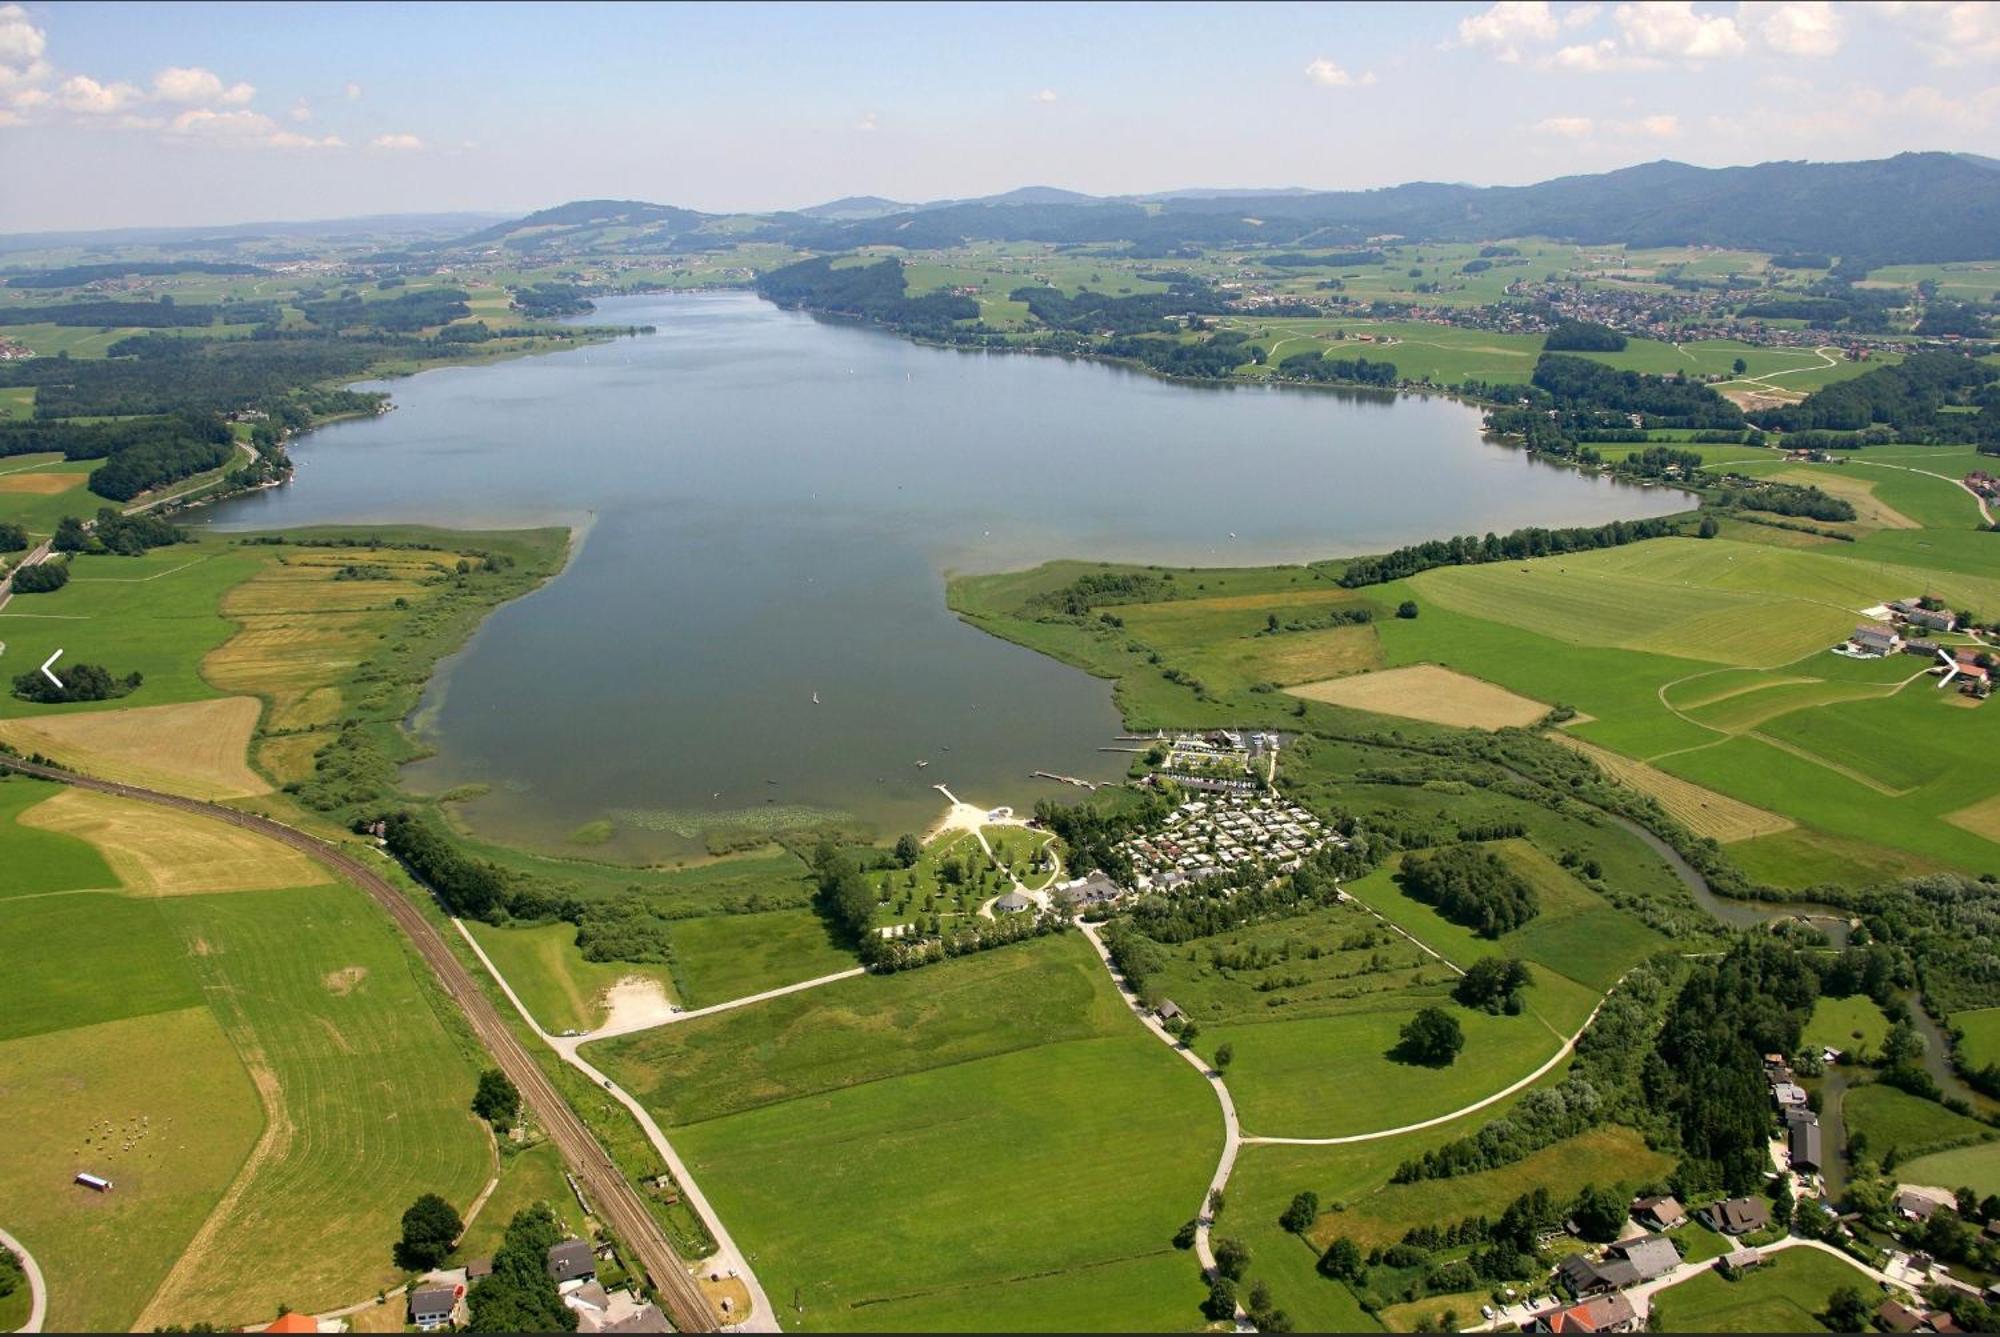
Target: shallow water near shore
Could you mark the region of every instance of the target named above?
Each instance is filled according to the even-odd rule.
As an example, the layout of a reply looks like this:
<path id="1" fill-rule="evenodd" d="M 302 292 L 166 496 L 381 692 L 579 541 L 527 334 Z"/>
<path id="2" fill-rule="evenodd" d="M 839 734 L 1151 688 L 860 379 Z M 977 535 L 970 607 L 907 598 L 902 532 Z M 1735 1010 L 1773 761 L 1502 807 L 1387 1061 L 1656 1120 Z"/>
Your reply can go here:
<path id="1" fill-rule="evenodd" d="M 872 329 L 824 323 L 735 292 L 603 300 L 591 323 L 654 325 L 658 333 L 551 355 L 383 383 L 398 407 L 382 418 L 330 426 L 297 442 L 292 485 L 221 504 L 201 518 L 229 529 L 375 521 L 484 527 L 589 522 L 591 531 L 556 581 L 497 612 L 437 677 L 417 717 L 437 755 L 410 770 L 418 788 L 491 785 L 459 812 L 481 836 L 603 858 L 649 860 L 701 853 L 706 830 L 771 830 L 842 814 L 888 834 L 925 827 L 943 805 L 939 782 L 973 803 L 1029 806 L 1038 796 L 1079 792 L 1029 778 L 1035 770 L 1114 780 L 1130 758 L 1100 751 L 1120 731 L 1108 684 L 963 625 L 944 606 L 946 573 L 1010 569 L 1057 557 L 1214 564 L 1313 560 L 1441 536 L 1656 516 L 1682 508 L 1680 495 L 1587 478 L 1480 440 L 1478 412 L 1447 398 L 1180 386 L 1098 363 L 926 348 Z M 579 827 L 609 818 L 611 839 L 585 848 L 566 843 Z"/>

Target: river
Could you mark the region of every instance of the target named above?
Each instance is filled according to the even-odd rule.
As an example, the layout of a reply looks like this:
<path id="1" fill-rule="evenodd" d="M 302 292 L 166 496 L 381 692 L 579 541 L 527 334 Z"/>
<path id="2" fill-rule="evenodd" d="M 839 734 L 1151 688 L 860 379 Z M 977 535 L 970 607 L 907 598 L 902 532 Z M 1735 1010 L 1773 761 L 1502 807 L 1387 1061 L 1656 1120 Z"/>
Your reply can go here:
<path id="1" fill-rule="evenodd" d="M 460 526 L 575 525 L 582 540 L 559 579 L 495 613 L 434 681 L 416 721 L 436 755 L 410 769 L 416 788 L 491 785 L 460 811 L 477 832 L 558 851 L 586 823 L 613 823 L 599 856 L 650 861 L 700 852 L 705 830 L 764 830 L 841 815 L 888 833 L 925 826 L 939 810 L 938 781 L 973 801 L 1022 806 L 1051 791 L 1032 770 L 1114 779 L 1126 758 L 1099 751 L 1120 729 L 1107 684 L 958 623 L 943 603 L 948 572 L 1011 569 L 1055 557 L 1225 564 L 1312 560 L 1447 535 L 1647 517 L 1681 508 L 1680 495 L 1581 476 L 1481 440 L 1477 411 L 1445 397 L 1181 386 L 1094 362 L 926 348 L 876 330 L 822 322 L 736 292 L 606 299 L 592 322 L 655 326 L 656 334 L 483 367 L 441 369 L 389 383 L 394 412 L 313 432 L 294 445 L 295 482 L 211 508 L 204 520 L 222 529 L 401 521 Z"/>

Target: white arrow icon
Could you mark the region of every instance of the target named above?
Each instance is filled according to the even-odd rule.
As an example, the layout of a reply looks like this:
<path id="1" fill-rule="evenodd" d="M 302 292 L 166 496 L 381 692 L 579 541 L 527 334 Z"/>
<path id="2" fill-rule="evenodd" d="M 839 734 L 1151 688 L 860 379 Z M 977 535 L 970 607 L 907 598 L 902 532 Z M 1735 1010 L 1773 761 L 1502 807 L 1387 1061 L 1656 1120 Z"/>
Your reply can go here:
<path id="1" fill-rule="evenodd" d="M 57 649 L 41 667 L 41 671 L 60 689 L 66 690 L 65 685 L 51 671 L 51 665 L 62 655 L 63 650 Z"/>

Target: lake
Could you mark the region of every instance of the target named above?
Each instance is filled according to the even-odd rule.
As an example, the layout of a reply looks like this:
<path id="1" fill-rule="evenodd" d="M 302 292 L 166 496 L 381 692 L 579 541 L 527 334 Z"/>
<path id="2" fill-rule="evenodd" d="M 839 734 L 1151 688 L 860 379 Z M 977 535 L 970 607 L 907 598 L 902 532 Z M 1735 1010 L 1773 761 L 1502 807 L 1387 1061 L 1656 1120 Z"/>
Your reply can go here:
<path id="1" fill-rule="evenodd" d="M 497 611 L 433 682 L 415 724 L 437 754 L 410 770 L 419 789 L 490 784 L 460 812 L 478 833 L 555 850 L 589 822 L 615 824 L 599 855 L 648 861 L 701 852 L 705 831 L 769 830 L 839 815 L 889 834 L 925 826 L 941 811 L 940 782 L 970 802 L 1024 806 L 1056 790 L 1030 771 L 1114 779 L 1130 758 L 1100 751 L 1120 730 L 1108 684 L 971 629 L 945 609 L 946 573 L 1016 568 L 1056 557 L 1218 564 L 1298 561 L 1384 549 L 1429 537 L 1662 515 L 1685 505 L 1679 494 L 1590 479 L 1481 441 L 1478 412 L 1443 397 L 1183 386 L 1090 362 L 924 348 L 880 331 L 822 322 L 734 292 L 602 300 L 592 322 L 657 326 L 657 333 L 557 354 L 386 382 L 397 408 L 380 419 L 334 425 L 295 442 L 293 484 L 216 506 L 205 518 L 222 529 L 397 521 L 485 527 L 571 523 L 581 535 L 571 563 L 545 588 Z"/>

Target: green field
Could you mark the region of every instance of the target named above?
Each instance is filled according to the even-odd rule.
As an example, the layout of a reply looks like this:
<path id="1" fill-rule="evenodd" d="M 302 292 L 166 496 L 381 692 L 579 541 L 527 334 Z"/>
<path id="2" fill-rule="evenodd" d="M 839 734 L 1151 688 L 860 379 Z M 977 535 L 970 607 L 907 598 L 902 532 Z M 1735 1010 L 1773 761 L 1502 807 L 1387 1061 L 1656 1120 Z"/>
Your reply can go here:
<path id="1" fill-rule="evenodd" d="M 1821 1332 L 1830 1330 L 1817 1317 L 1825 1308 L 1830 1293 L 1841 1286 L 1857 1288 L 1872 1303 L 1880 1298 L 1876 1285 L 1863 1273 L 1839 1259 L 1811 1248 L 1794 1248 L 1771 1257 L 1732 1283 L 1710 1270 L 1655 1295 L 1653 1305 L 1658 1331 L 1713 1333 L 1726 1332 L 1767 1333 Z"/>
<path id="2" fill-rule="evenodd" d="M 624 978 L 635 977 L 654 980 L 672 997 L 672 979 L 666 967 L 631 963 L 586 961 L 575 944 L 576 928 L 565 921 L 543 925 L 498 927 L 468 920 L 467 927 L 541 1027 L 550 1033 L 587 1032 L 603 1024 L 605 1013 L 600 994 Z"/>
<path id="3" fill-rule="evenodd" d="M 1087 944 L 1069 934 L 963 958 L 900 976 L 859 978 L 659 1031 L 591 1045 L 587 1055 L 659 1113 L 732 1230 L 756 1259 L 766 1288 L 801 1328 L 905 1330 L 975 1327 L 1187 1329 L 1198 1324 L 1199 1272 L 1169 1239 L 1196 1206 L 1221 1144 L 1221 1119 L 1201 1079 L 1132 1020 Z"/>
<path id="4" fill-rule="evenodd" d="M 670 933 L 675 958 L 674 972 L 688 1006 L 699 1008 L 856 967 L 855 953 L 832 938 L 825 920 L 812 910 L 802 908 L 742 914 L 718 915 L 674 921 Z"/>
<path id="5" fill-rule="evenodd" d="M 1862 1058 L 1878 1054 L 1890 1024 L 1878 1005 L 1863 994 L 1844 998 L 1822 996 L 1815 1005 L 1811 1018 L 1802 1035 L 1802 1042 L 1806 1048 L 1829 1047 Z"/>
<path id="6" fill-rule="evenodd" d="M 1974 1068 L 2000 1063 L 2000 1008 L 1990 1008 L 1956 1014 L 1951 1019 L 1952 1026 L 1962 1032 L 1961 1051 L 1966 1062 Z"/>
<path id="7" fill-rule="evenodd" d="M 1987 1142 L 1935 1153 L 1899 1164 L 1895 1174 L 1900 1182 L 1952 1189 L 1969 1186 L 1982 1197 L 2000 1192 L 2000 1143 Z"/>
<path id="8" fill-rule="evenodd" d="M 88 518 L 108 501 L 87 491 L 86 485 L 98 462 L 85 461 L 71 462 L 51 453 L 0 458 L 0 521 L 22 524 L 34 538 L 52 534 L 58 521 L 65 516 Z"/>
<path id="9" fill-rule="evenodd" d="M 120 883 L 94 846 L 74 836 L 17 825 L 16 816 L 64 790 L 60 785 L 20 776 L 0 777 L 0 849 L 4 849 L 8 863 L 8 878 L 0 887 L 0 898 L 35 896 L 48 893 L 116 888 Z"/>
<path id="10" fill-rule="evenodd" d="M 1849 1137 L 1865 1134 L 1869 1156 L 1878 1159 L 1893 1148 L 1903 1160 L 1958 1143 L 1993 1138 L 1993 1130 L 1982 1122 L 1958 1114 L 1936 1103 L 1878 1083 L 1851 1088 L 1845 1094 L 1842 1109 Z"/>
<path id="11" fill-rule="evenodd" d="M 585 1233 L 585 1219 L 564 1176 L 564 1164 L 556 1145 L 545 1141 L 521 1150 L 503 1146 L 498 1184 L 476 1218 L 468 1224 L 455 1253 L 459 1261 L 492 1257 L 500 1243 L 506 1227 L 516 1213 L 539 1203 L 548 1205 L 571 1233 L 580 1237 Z"/>
<path id="12" fill-rule="evenodd" d="M 223 596 L 262 566 L 266 556 L 232 547 L 223 539 L 206 537 L 190 543 L 161 548 L 139 557 L 81 556 L 73 559 L 70 584 L 53 593 L 17 596 L 0 615 L 0 639 L 7 643 L 9 662 L 38 663 L 60 648 L 67 663 L 99 663 L 118 675 L 139 670 L 145 681 L 137 691 L 117 701 L 54 706 L 32 705 L 0 695 L 0 718 L 46 713 L 66 713 L 206 699 L 219 694 L 200 675 L 203 656 L 228 638 L 235 627 L 219 610 Z"/>

